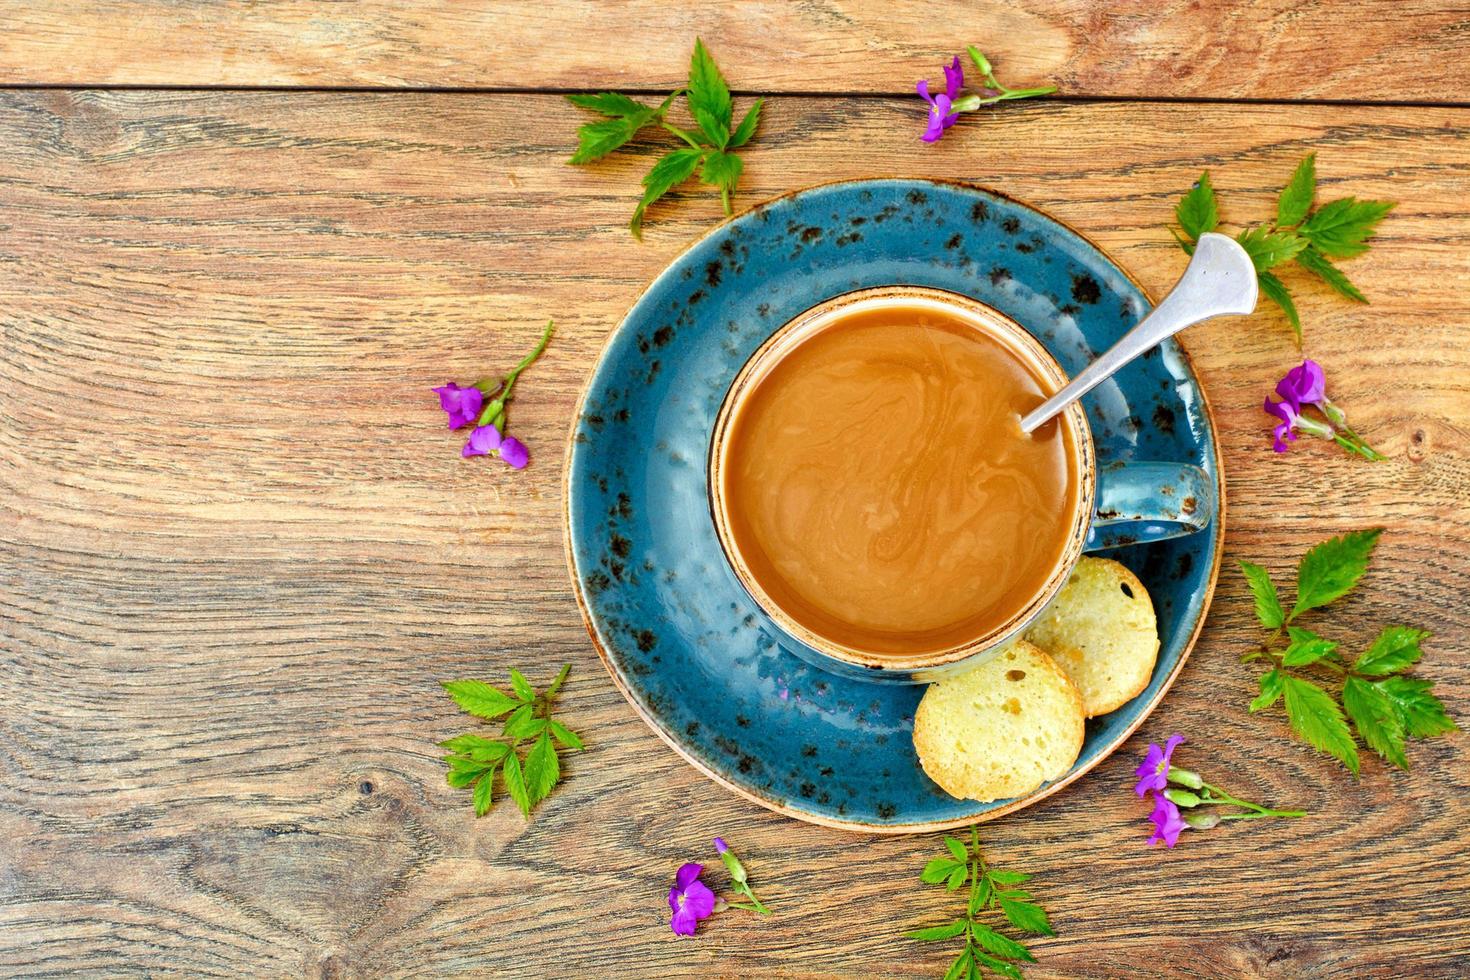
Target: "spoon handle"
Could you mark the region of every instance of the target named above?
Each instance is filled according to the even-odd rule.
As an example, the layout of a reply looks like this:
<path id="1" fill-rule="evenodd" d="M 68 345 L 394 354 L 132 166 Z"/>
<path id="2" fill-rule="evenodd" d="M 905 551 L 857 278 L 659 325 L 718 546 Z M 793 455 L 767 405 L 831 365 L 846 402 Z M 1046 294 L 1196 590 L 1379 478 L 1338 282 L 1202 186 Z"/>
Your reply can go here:
<path id="1" fill-rule="evenodd" d="M 1201 234 L 1195 252 L 1181 279 L 1157 307 L 1064 387 L 1021 420 L 1022 431 L 1030 433 L 1140 355 L 1186 327 L 1222 315 L 1244 315 L 1254 311 L 1258 296 L 1257 275 L 1249 255 L 1235 240 L 1217 233 Z"/>

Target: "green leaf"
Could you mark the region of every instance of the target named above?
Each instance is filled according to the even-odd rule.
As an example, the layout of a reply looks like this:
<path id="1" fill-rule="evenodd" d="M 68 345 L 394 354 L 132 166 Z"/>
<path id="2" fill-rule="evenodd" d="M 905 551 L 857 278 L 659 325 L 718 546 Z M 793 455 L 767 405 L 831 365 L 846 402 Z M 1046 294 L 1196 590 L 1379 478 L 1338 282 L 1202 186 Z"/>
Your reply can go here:
<path id="1" fill-rule="evenodd" d="M 1313 631 L 1296 627 L 1289 627 L 1288 631 L 1291 641 L 1283 655 L 1282 666 L 1304 666 L 1313 663 L 1334 652 L 1339 644 L 1321 637 Z"/>
<path id="2" fill-rule="evenodd" d="M 472 734 L 465 734 L 437 744 L 443 748 L 460 755 L 466 756 L 477 762 L 490 762 L 499 761 L 509 750 L 509 746 L 505 743 L 488 739 Z"/>
<path id="3" fill-rule="evenodd" d="M 489 720 L 493 720 L 515 707 L 519 702 L 497 689 L 483 682 L 474 680 L 459 680 L 457 681 L 441 682 L 441 686 L 446 690 L 461 709 L 474 716 Z"/>
<path id="4" fill-rule="evenodd" d="M 529 702 L 535 699 L 535 691 L 524 676 L 516 669 L 512 668 L 510 672 L 513 689 L 518 697 L 524 702 Z"/>
<path id="5" fill-rule="evenodd" d="M 983 923 L 971 923 L 971 932 L 976 942 L 989 952 L 1007 958 L 1034 962 L 1034 957 L 1026 946 L 1003 935 Z"/>
<path id="6" fill-rule="evenodd" d="M 924 942 L 945 940 L 964 934 L 968 924 L 963 920 L 955 920 L 954 922 L 944 925 L 917 930 L 906 933 L 907 938 Z"/>
<path id="7" fill-rule="evenodd" d="M 960 864 L 950 875 L 947 884 L 948 891 L 956 891 L 965 884 L 969 876 L 969 870 L 968 866 L 964 864 Z"/>
<path id="8" fill-rule="evenodd" d="M 1285 615 L 1280 603 L 1277 591 L 1268 573 L 1262 566 L 1243 560 L 1238 563 L 1247 580 L 1255 601 L 1255 612 L 1261 625 L 1269 629 L 1276 629 L 1282 626 L 1285 620 Z"/>
<path id="9" fill-rule="evenodd" d="M 1296 255 L 1297 263 L 1323 280 L 1341 295 L 1358 302 L 1367 303 L 1367 298 L 1342 272 L 1314 247 L 1309 247 Z"/>
<path id="10" fill-rule="evenodd" d="M 1348 677 L 1343 688 L 1343 706 L 1366 745 L 1393 765 L 1406 771 L 1409 767 L 1405 752 L 1405 736 L 1403 724 L 1392 701 L 1375 685 L 1356 677 Z"/>
<path id="11" fill-rule="evenodd" d="M 1293 232 L 1272 231 L 1263 226 L 1257 226 L 1237 234 L 1236 239 L 1249 255 L 1258 273 L 1267 271 L 1276 265 L 1294 258 L 1307 244 L 1305 239 Z"/>
<path id="12" fill-rule="evenodd" d="M 546 797 L 560 779 L 559 761 L 550 736 L 543 732 L 534 744 L 525 761 L 524 775 L 529 803 L 532 807 Z"/>
<path id="13" fill-rule="evenodd" d="M 476 817 L 483 817 L 492 807 L 493 771 L 487 773 L 475 783 L 472 796 Z"/>
<path id="14" fill-rule="evenodd" d="M 1273 669 L 1261 675 L 1259 681 L 1261 694 L 1248 705 L 1250 713 L 1256 713 L 1273 705 L 1282 695 L 1284 691 L 1285 674 L 1277 669 Z"/>
<path id="15" fill-rule="evenodd" d="M 1314 198 L 1316 189 L 1315 152 L 1308 154 L 1300 163 L 1278 198 L 1277 225 L 1283 227 L 1296 225 L 1306 217 Z"/>
<path id="16" fill-rule="evenodd" d="M 1205 171 L 1176 207 L 1176 219 L 1187 238 L 1192 242 L 1197 241 L 1201 234 L 1214 230 L 1218 224 L 1218 206 L 1216 196 L 1210 181 L 1208 171 Z"/>
<path id="17" fill-rule="evenodd" d="M 1012 885 L 1024 883 L 1030 879 L 1030 874 L 1000 870 L 991 870 L 987 873 L 991 881 L 999 885 Z"/>
<path id="18" fill-rule="evenodd" d="M 442 758 L 448 767 L 445 779 L 451 787 L 462 788 L 470 784 L 483 773 L 492 772 L 495 767 L 495 762 L 483 762 L 456 756 L 446 756 Z"/>
<path id="19" fill-rule="evenodd" d="M 1185 253 L 1191 256 L 1194 254 L 1196 246 L 1195 243 L 1183 237 L 1179 232 L 1170 227 L 1170 232 Z"/>
<path id="20" fill-rule="evenodd" d="M 650 116 L 654 113 L 654 109 L 623 94 L 612 92 L 572 94 L 566 96 L 567 100 L 575 106 L 596 111 L 611 117 L 642 117 L 645 113 Z"/>
<path id="21" fill-rule="evenodd" d="M 516 754 L 513 752 L 507 755 L 502 771 L 506 788 L 524 816 L 529 817 L 531 805 L 527 787 L 520 762 Z"/>
<path id="22" fill-rule="evenodd" d="M 1011 899 L 1002 896 L 999 901 L 1003 912 L 1012 925 L 1021 930 L 1042 935 L 1054 935 L 1045 912 L 1040 906 L 1028 902 Z"/>
<path id="23" fill-rule="evenodd" d="M 971 904 L 973 907 L 971 913 L 973 917 L 980 909 L 991 905 L 994 890 L 990 877 L 984 876 L 978 887 L 972 894 Z"/>
<path id="24" fill-rule="evenodd" d="M 1430 693 L 1432 682 L 1401 676 L 1392 676 L 1373 683 L 1393 704 L 1406 732 L 1415 738 L 1426 738 L 1452 731 L 1458 730 L 1458 726 L 1448 715 L 1439 699 Z"/>
<path id="25" fill-rule="evenodd" d="M 972 966 L 971 949 L 967 946 L 956 958 L 944 975 L 943 980 L 959 980 Z"/>
<path id="26" fill-rule="evenodd" d="M 565 747 L 576 750 L 582 750 L 584 746 L 580 737 L 561 723 L 553 719 L 548 721 L 548 728 L 553 736 Z"/>
<path id="27" fill-rule="evenodd" d="M 583 164 L 602 158 L 631 140 L 646 120 L 634 118 L 613 118 L 585 124 L 578 128 L 579 147 L 567 161 L 572 164 Z"/>
<path id="28" fill-rule="evenodd" d="M 1351 258 L 1368 250 L 1367 240 L 1372 236 L 1379 221 L 1395 206 L 1393 202 L 1363 201 L 1350 197 L 1330 202 L 1311 215 L 1300 227 L 1300 232 L 1322 255 L 1335 258 Z"/>
<path id="29" fill-rule="evenodd" d="M 944 839 L 944 844 L 955 860 L 963 863 L 968 861 L 969 855 L 967 848 L 962 842 L 954 838 L 946 836 Z"/>
<path id="30" fill-rule="evenodd" d="M 691 58 L 687 99 L 691 112 L 698 121 L 702 112 L 706 114 L 715 125 L 727 135 L 732 117 L 732 102 L 725 79 L 701 39 L 697 39 Z M 724 138 L 717 139 L 713 134 L 706 132 L 719 146 L 724 147 Z"/>
<path id="31" fill-rule="evenodd" d="M 1287 676 L 1284 682 L 1285 703 L 1289 721 L 1294 731 L 1315 748 L 1342 761 L 1357 776 L 1359 767 L 1357 748 L 1338 704 L 1327 692 L 1315 684 L 1297 677 Z"/>
<path id="32" fill-rule="evenodd" d="M 921 881 L 928 884 L 937 884 L 946 880 L 960 864 L 955 861 L 944 858 L 937 858 L 928 862 L 921 873 Z"/>
<path id="33" fill-rule="evenodd" d="M 731 137 L 727 126 L 723 126 L 706 110 L 697 108 L 691 111 L 701 133 L 717 148 L 722 149 L 726 147 Z"/>
<path id="34" fill-rule="evenodd" d="M 1297 599 L 1289 618 L 1293 619 L 1305 611 L 1328 604 L 1350 591 L 1366 571 L 1369 559 L 1382 532 L 1381 528 L 1353 532 L 1330 539 L 1315 546 L 1301 560 L 1298 568 Z"/>
<path id="35" fill-rule="evenodd" d="M 759 123 L 761 111 L 765 100 L 759 97 L 742 119 L 731 138 L 727 148 L 737 148 L 745 145 L 753 135 Z"/>
<path id="36" fill-rule="evenodd" d="M 1013 980 L 1023 980 L 1023 975 L 1017 967 L 983 952 L 973 950 L 973 955 L 977 963 L 982 964 L 986 967 Z M 976 975 L 972 972 L 972 976 Z"/>
<path id="37" fill-rule="evenodd" d="M 1302 335 L 1300 316 L 1293 299 L 1285 285 L 1273 272 L 1261 271 L 1257 273 L 1259 291 L 1282 309 L 1299 342 L 1301 341 Z"/>
<path id="38" fill-rule="evenodd" d="M 731 213 L 730 197 L 736 187 L 743 168 L 742 159 L 736 155 L 719 151 L 711 151 L 705 158 L 701 176 L 703 182 L 720 188 L 722 201 L 727 215 Z"/>
<path id="39" fill-rule="evenodd" d="M 556 677 L 545 693 L 544 697 L 548 699 L 552 698 L 559 692 L 565 681 L 569 673 L 571 665 L 566 663 L 561 669 Z"/>
<path id="40" fill-rule="evenodd" d="M 1407 669 L 1419 660 L 1423 654 L 1419 644 L 1431 634 L 1427 631 L 1401 626 L 1390 626 L 1383 629 L 1370 646 L 1354 663 L 1353 670 L 1358 673 L 1370 676 L 1378 676 L 1399 673 Z"/>
<path id="41" fill-rule="evenodd" d="M 532 713 L 532 706 L 526 705 L 514 712 L 506 723 L 504 730 L 504 735 L 517 741 L 538 735 L 545 731 L 547 724 L 545 719 L 535 717 Z"/>
<path id="42" fill-rule="evenodd" d="M 692 148 L 684 148 L 672 151 L 658 160 L 642 181 L 645 191 L 631 219 L 630 228 L 634 235 L 641 238 L 641 228 L 643 216 L 647 208 L 675 186 L 692 176 L 706 151 Z"/>

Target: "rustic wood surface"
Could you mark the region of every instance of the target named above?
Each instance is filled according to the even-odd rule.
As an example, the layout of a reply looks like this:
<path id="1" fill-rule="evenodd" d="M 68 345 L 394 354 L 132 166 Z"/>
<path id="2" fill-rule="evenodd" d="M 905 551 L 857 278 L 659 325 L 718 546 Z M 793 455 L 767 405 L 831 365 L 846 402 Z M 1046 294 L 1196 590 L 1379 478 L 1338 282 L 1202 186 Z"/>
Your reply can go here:
<path id="1" fill-rule="evenodd" d="M 361 0 L 211 0 L 207 4 L 150 0 L 0 0 L 0 83 L 67 85 L 466 87 L 581 90 L 592 79 L 609 86 L 667 88 L 683 82 L 692 37 L 703 35 L 738 89 L 753 91 L 906 94 L 960 44 L 978 43 L 1000 68 L 1000 79 L 1013 87 L 1049 78 L 1073 96 L 1459 102 L 1465 100 L 1470 9 L 1465 3 L 1410 0 L 1137 0 L 1113 4 L 1084 0 L 713 0 L 687 5 L 660 0 L 592 0 L 534 3 L 523 0 Z"/>
<path id="2" fill-rule="evenodd" d="M 816 828 L 761 810 L 704 779 L 646 729 L 613 688 L 584 633 L 562 560 L 560 459 L 576 396 L 603 341 L 643 284 L 721 216 L 715 198 L 692 186 L 655 210 L 642 245 L 624 229 L 653 143 L 586 169 L 564 165 L 578 119 L 552 94 L 66 91 L 0 91 L 0 894 L 0 974 L 597 977 L 926 977 L 942 973 L 945 953 L 901 938 L 954 912 L 955 897 L 916 882 L 940 835 L 885 839 Z M 1316 148 L 1325 192 L 1400 200 L 1372 253 L 1347 265 L 1374 305 L 1349 305 L 1293 274 L 1311 355 L 1326 364 L 1334 393 L 1390 461 L 1370 466 L 1319 444 L 1271 454 L 1259 400 L 1296 353 L 1279 314 L 1203 325 L 1184 336 L 1216 411 L 1230 489 L 1226 559 L 1251 557 L 1284 574 L 1304 548 L 1332 532 L 1378 524 L 1387 528 L 1366 587 L 1332 611 L 1333 632 L 1363 642 L 1389 621 L 1433 629 L 1423 669 L 1463 723 L 1470 707 L 1470 107 L 1032 102 L 968 120 L 936 147 L 918 144 L 916 99 L 778 97 L 751 148 L 737 206 L 830 178 L 904 173 L 975 179 L 1037 204 L 1094 237 L 1150 288 L 1164 288 L 1185 264 L 1165 229 L 1176 197 L 1209 166 L 1231 221 L 1260 219 L 1301 154 Z M 1227 567 L 1207 626 L 1175 689 L 1124 751 L 1059 796 L 981 829 L 992 860 L 1031 872 L 1059 936 L 1036 942 L 1032 977 L 1462 977 L 1470 973 L 1470 755 L 1461 736 L 1414 745 L 1409 775 L 1367 759 L 1360 782 L 1289 735 L 1279 712 L 1248 716 L 1255 675 L 1237 659 L 1256 635 L 1244 582 Z M 379 10 L 387 47 L 339 64 L 333 42 L 293 34 L 291 18 L 369 16 L 300 3 L 254 5 L 253 27 L 230 35 L 229 6 L 115 4 L 63 17 L 13 10 L 0 57 L 10 82 L 469 82 L 599 86 L 626 80 L 603 45 L 555 67 L 528 12 L 481 48 L 469 26 L 428 43 Z M 697 29 L 745 87 L 898 85 L 950 35 L 901 10 L 886 27 L 868 5 L 793 5 L 827 33 L 736 27 L 730 15 L 668 14 L 652 39 L 648 82 L 666 83 Z M 436 681 L 465 675 L 498 680 L 515 664 L 541 683 L 570 661 L 563 711 L 589 744 L 529 824 L 507 803 L 477 822 L 464 793 L 446 788 L 434 743 L 467 727 Z M 1183 93 L 1368 96 L 1321 66 L 1394 55 L 1376 80 L 1397 96 L 1463 97 L 1447 55 L 1466 12 L 1415 4 L 1376 36 L 1305 5 L 1319 48 L 1287 65 L 1217 62 L 1179 80 Z M 1312 810 L 1303 822 L 1235 825 L 1151 853 L 1129 777 L 1139 748 L 1180 729 L 1189 763 L 1257 798 Z M 548 356 L 523 378 L 514 424 L 534 455 L 524 473 L 461 458 L 428 386 L 509 365 L 551 315 L 562 328 Z M 719 833 L 738 846 L 776 917 L 722 916 L 689 941 L 669 933 L 664 895 L 673 869 Z M 1070 62 L 1079 75 L 1153 95 L 1139 49 L 1063 55 L 1088 29 L 1076 3 L 1040 16 L 983 14 L 1030 75 Z M 1152 47 L 1183 63 L 1235 17 L 1164 2 L 1139 15 Z M 110 29 L 139 50 L 107 62 L 85 39 Z M 153 37 L 148 18 L 195 19 L 195 33 Z M 611 6 L 572 8 L 607 28 Z M 1350 30 L 1352 57 L 1329 41 Z"/>

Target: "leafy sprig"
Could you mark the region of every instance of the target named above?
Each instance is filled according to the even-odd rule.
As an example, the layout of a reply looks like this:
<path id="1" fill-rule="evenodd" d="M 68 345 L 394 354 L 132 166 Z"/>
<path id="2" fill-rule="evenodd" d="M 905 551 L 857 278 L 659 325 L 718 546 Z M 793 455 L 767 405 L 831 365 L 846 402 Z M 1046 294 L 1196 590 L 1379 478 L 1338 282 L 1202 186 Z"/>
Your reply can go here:
<path id="1" fill-rule="evenodd" d="M 764 100 L 757 98 L 738 123 L 734 124 L 733 103 L 725 78 L 701 40 L 697 40 L 691 59 L 687 86 L 674 90 L 656 108 L 617 92 L 566 96 L 573 105 L 600 113 L 608 118 L 579 127 L 579 146 L 568 162 L 575 164 L 588 163 L 608 155 L 633 139 L 643 128 L 657 125 L 687 145 L 664 154 L 641 180 L 644 191 L 630 222 L 630 231 L 641 239 L 643 218 L 648 208 L 675 186 L 692 177 L 698 171 L 701 182 L 719 189 L 726 215 L 732 214 L 731 198 L 743 170 L 743 160 L 732 151 L 745 145 L 757 129 Z M 676 125 L 669 120 L 669 111 L 678 96 L 684 95 L 694 128 Z"/>
<path id="2" fill-rule="evenodd" d="M 1248 708 L 1254 714 L 1283 700 L 1290 727 L 1313 747 L 1342 761 L 1356 776 L 1360 769 L 1358 750 L 1348 720 L 1367 747 L 1401 770 L 1410 768 L 1405 750 L 1407 737 L 1426 738 L 1458 729 L 1440 701 L 1431 693 L 1432 682 L 1404 675 L 1422 658 L 1421 642 L 1431 635 L 1426 631 L 1406 626 L 1388 626 L 1353 660 L 1343 656 L 1340 644 L 1294 623 L 1305 612 L 1325 606 L 1351 591 L 1365 573 L 1382 529 L 1370 529 L 1337 536 L 1312 548 L 1299 562 L 1295 602 L 1288 611 L 1265 568 L 1247 561 L 1239 562 L 1254 598 L 1256 616 L 1263 627 L 1273 631 L 1262 646 L 1241 658 L 1246 662 L 1265 660 L 1274 665 L 1258 679 L 1260 692 Z M 1341 686 L 1339 696 L 1295 671 L 1313 667 L 1319 676 L 1329 675 Z"/>
<path id="3" fill-rule="evenodd" d="M 556 746 L 579 751 L 584 745 L 579 736 L 551 715 L 552 702 L 564 683 L 571 667 L 568 663 L 544 692 L 538 694 L 519 670 L 510 670 L 511 694 L 477 679 L 440 682 L 460 708 L 473 716 L 489 721 L 505 718 L 500 738 L 488 738 L 470 732 L 437 744 L 450 752 L 443 757 L 448 785 L 458 788 L 470 787 L 477 817 L 491 810 L 494 775 L 499 767 L 504 787 L 526 817 L 533 807 L 547 796 L 562 777 Z M 523 760 L 518 749 L 528 740 L 532 743 Z"/>
<path id="4" fill-rule="evenodd" d="M 1337 199 L 1313 210 L 1317 184 L 1314 152 L 1302 161 L 1278 196 L 1276 221 L 1244 229 L 1235 238 L 1249 254 L 1256 269 L 1260 290 L 1283 310 L 1300 343 L 1302 334 L 1300 315 L 1285 284 L 1272 270 L 1292 261 L 1350 300 L 1367 304 L 1367 298 L 1331 260 L 1352 258 L 1367 251 L 1378 222 L 1395 206 L 1393 202 L 1359 200 L 1352 197 Z M 1176 219 L 1182 232 L 1173 232 L 1182 249 L 1191 254 L 1201 234 L 1216 230 L 1220 219 L 1218 201 L 1207 170 L 1176 207 Z"/>
<path id="5" fill-rule="evenodd" d="M 981 912 L 998 910 L 1013 927 L 1027 933 L 1048 936 L 1054 935 L 1046 913 L 1029 892 L 1016 887 L 1028 881 L 1030 876 L 1023 873 L 992 869 L 986 863 L 978 840 L 978 827 L 972 827 L 972 839 L 969 847 L 956 838 L 947 837 L 943 840 L 950 856 L 932 859 L 921 872 L 921 881 L 930 884 L 945 884 L 949 891 L 957 891 L 968 882 L 970 889 L 965 915 L 946 924 L 905 933 L 908 938 L 926 942 L 963 938 L 965 944 L 944 975 L 945 980 L 979 978 L 986 968 L 997 974 L 1018 980 L 1023 976 L 1015 962 L 1034 962 L 1034 956 L 1024 944 L 1006 936 L 980 919 Z"/>

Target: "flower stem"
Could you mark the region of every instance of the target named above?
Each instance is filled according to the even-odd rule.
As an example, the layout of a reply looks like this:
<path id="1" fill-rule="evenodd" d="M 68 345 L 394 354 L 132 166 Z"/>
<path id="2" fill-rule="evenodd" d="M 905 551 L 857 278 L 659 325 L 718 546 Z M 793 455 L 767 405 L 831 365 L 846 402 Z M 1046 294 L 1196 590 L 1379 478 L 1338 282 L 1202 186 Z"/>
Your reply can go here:
<path id="1" fill-rule="evenodd" d="M 1221 820 L 1236 819 L 1248 819 L 1264 817 L 1287 817 L 1292 818 L 1305 816 L 1307 811 L 1291 810 L 1278 810 L 1264 807 L 1258 804 L 1243 800 L 1214 785 L 1204 783 L 1202 788 L 1207 792 L 1202 802 L 1238 806 L 1254 811 L 1248 814 L 1221 815 Z"/>
<path id="2" fill-rule="evenodd" d="M 757 912 L 762 915 L 771 915 L 770 910 L 759 901 L 753 893 L 748 884 L 741 882 L 736 884 L 736 891 L 745 896 L 751 901 L 748 910 Z M 747 908 L 743 903 L 740 905 L 732 905 L 729 907 L 743 908 Z"/>
<path id="3" fill-rule="evenodd" d="M 660 124 L 666 130 L 680 138 L 693 148 L 701 150 L 706 149 L 692 135 L 676 126 L 661 121 Z"/>
<path id="4" fill-rule="evenodd" d="M 554 321 L 549 321 L 536 347 L 522 359 L 512 371 L 506 376 L 505 385 L 499 399 L 502 402 L 508 401 L 513 387 L 520 373 L 538 358 L 545 350 L 551 338 L 554 328 Z"/>

